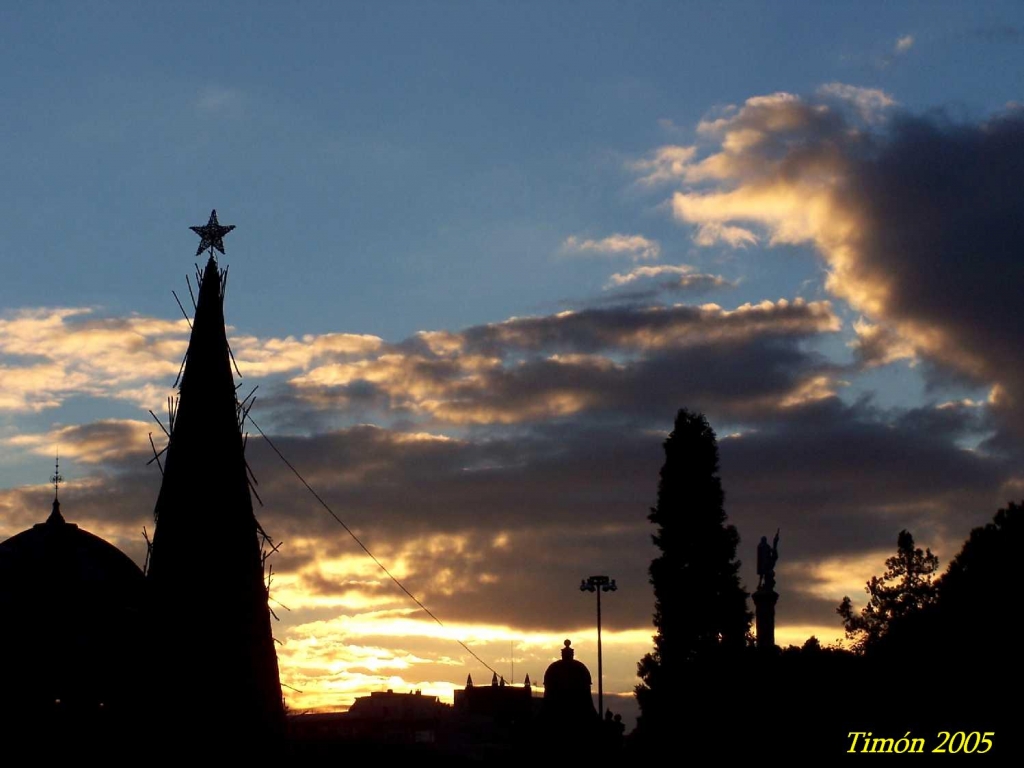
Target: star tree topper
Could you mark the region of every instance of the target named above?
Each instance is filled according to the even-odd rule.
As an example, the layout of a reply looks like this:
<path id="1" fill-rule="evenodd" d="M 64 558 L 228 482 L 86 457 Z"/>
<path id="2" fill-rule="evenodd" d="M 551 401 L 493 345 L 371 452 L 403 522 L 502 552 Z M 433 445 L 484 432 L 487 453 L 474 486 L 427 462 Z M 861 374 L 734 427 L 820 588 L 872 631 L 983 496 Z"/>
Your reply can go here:
<path id="1" fill-rule="evenodd" d="M 189 228 L 202 238 L 196 253 L 197 256 L 207 249 L 215 249 L 224 254 L 223 237 L 236 227 L 232 225 L 223 226 L 219 224 L 216 209 L 211 211 L 208 223 L 204 226 L 193 226 Z"/>

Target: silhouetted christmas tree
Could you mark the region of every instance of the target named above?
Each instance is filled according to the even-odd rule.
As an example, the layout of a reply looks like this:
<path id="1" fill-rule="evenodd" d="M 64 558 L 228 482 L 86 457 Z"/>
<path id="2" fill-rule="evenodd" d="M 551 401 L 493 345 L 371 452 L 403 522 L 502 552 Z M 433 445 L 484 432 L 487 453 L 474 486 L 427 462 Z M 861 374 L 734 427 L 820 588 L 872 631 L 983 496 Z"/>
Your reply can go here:
<path id="1" fill-rule="evenodd" d="M 203 271 L 180 390 L 180 402 L 174 417 L 163 467 L 163 479 L 155 510 L 156 528 L 147 577 L 153 658 L 150 687 L 160 748 L 187 751 L 199 743 L 213 748 L 228 745 L 237 754 L 266 747 L 283 733 L 284 713 L 259 541 L 259 527 L 253 512 L 239 421 L 240 414 L 223 316 L 225 274 L 219 269 L 213 250 L 223 251 L 223 236 L 235 227 L 219 225 L 215 210 L 206 226 L 191 228 L 202 237 L 199 252 L 209 249 L 209 258 Z"/>

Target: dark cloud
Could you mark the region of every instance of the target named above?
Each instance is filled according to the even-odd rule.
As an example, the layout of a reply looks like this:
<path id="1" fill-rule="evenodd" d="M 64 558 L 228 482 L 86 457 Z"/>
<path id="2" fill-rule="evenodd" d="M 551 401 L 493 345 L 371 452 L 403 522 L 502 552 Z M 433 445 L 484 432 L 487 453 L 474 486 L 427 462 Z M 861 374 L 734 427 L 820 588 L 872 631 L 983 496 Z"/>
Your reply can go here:
<path id="1" fill-rule="evenodd" d="M 293 394 L 323 411 L 379 408 L 383 413 L 415 415 L 434 425 L 469 425 L 531 423 L 583 414 L 645 420 L 658 415 L 683 400 L 733 416 L 756 418 L 758 411 L 768 411 L 808 397 L 828 395 L 830 368 L 821 358 L 802 349 L 804 340 L 839 329 L 839 322 L 828 303 L 779 300 L 725 310 L 715 305 L 695 306 L 616 307 L 510 320 L 453 333 L 421 334 L 391 348 L 377 358 L 322 366 L 292 380 Z"/>
<path id="2" fill-rule="evenodd" d="M 596 353 L 603 351 L 676 347 L 712 338 L 747 338 L 761 333 L 808 335 L 837 328 L 837 321 L 827 303 L 794 301 L 764 304 L 746 305 L 728 312 L 716 306 L 700 307 L 686 305 L 592 309 L 543 317 L 515 318 L 504 322 L 470 328 L 460 334 L 468 351 L 483 354 L 505 355 L 517 351 Z"/>
<path id="3" fill-rule="evenodd" d="M 924 408 L 893 414 L 880 413 L 863 404 L 851 407 L 832 400 L 805 407 L 788 418 L 733 439 L 721 441 L 722 473 L 729 513 L 744 535 L 748 552 L 746 576 L 752 580 L 753 542 L 781 526 L 785 548 L 782 560 L 803 565 L 803 573 L 831 559 L 855 559 L 865 553 L 892 550 L 899 530 L 909 528 L 921 544 L 933 547 L 948 560 L 972 528 L 988 520 L 1001 502 L 999 487 L 1012 476 L 1016 466 L 1002 458 L 962 448 L 958 440 L 978 427 L 974 414 L 948 409 Z"/>
<path id="4" fill-rule="evenodd" d="M 877 364 L 914 355 L 993 389 L 992 407 L 1024 437 L 1024 364 L 1017 352 L 1024 341 L 1024 317 L 1016 308 L 1018 287 L 1023 284 L 1024 198 L 1024 112 L 1011 111 L 977 123 L 956 121 L 940 113 L 913 115 L 899 110 L 891 96 L 876 90 L 831 83 L 809 101 L 785 93 L 751 99 L 734 115 L 703 126 L 702 131 L 720 141 L 720 150 L 677 171 L 684 190 L 675 194 L 672 205 L 677 216 L 700 227 L 756 224 L 767 230 L 773 243 L 814 244 L 831 270 L 825 287 L 875 323 L 860 328 L 860 353 L 865 364 Z"/>
<path id="5" fill-rule="evenodd" d="M 757 339 L 749 341 L 702 345 L 659 353 L 629 364 L 616 365 L 604 360 L 530 360 L 516 366 L 489 371 L 472 383 L 452 386 L 447 407 L 436 412 L 442 421 L 537 421 L 584 411 L 590 416 L 633 420 L 637 423 L 658 422 L 681 401 L 734 418 L 754 418 L 781 405 L 788 397 L 794 397 L 804 382 L 830 368 L 821 358 L 801 350 L 794 340 Z"/>
<path id="6" fill-rule="evenodd" d="M 696 274 L 688 273 L 671 279 L 620 279 L 629 275 L 615 275 L 608 290 L 598 296 L 579 300 L 564 300 L 560 304 L 577 310 L 596 309 L 618 306 L 639 309 L 650 306 L 670 296 L 700 296 L 715 291 L 735 288 L 738 283 L 714 274 Z M 648 270 L 657 276 L 659 267 L 647 268 Z"/>
<path id="7" fill-rule="evenodd" d="M 1015 308 L 1019 285 L 1024 285 L 1024 216 L 1024 185 L 1024 116 L 1010 114 L 979 125 L 953 124 L 941 118 L 897 117 L 877 154 L 854 164 L 847 191 L 853 204 L 863 212 L 865 223 L 856 267 L 858 280 L 885 286 L 887 297 L 883 311 L 886 322 L 911 326 L 909 334 L 922 337 L 921 352 L 981 383 L 1000 383 L 1007 391 L 1006 409 L 1018 410 L 1024 403 L 1024 366 L 1018 352 L 1024 342 L 1024 316 Z"/>
<path id="8" fill-rule="evenodd" d="M 502 623 L 529 629 L 588 625 L 592 606 L 578 594 L 579 578 L 602 572 L 617 577 L 620 589 L 606 619 L 610 628 L 647 627 L 653 606 L 646 568 L 655 554 L 647 512 L 655 502 L 664 435 L 684 398 L 671 403 L 671 385 L 652 395 L 648 421 L 662 430 L 638 428 L 636 415 L 614 423 L 580 418 L 469 431 L 460 440 L 362 425 L 306 437 L 276 436 L 273 442 L 384 564 L 401 564 L 404 582 L 445 620 Z M 850 407 L 831 396 L 761 413 L 734 437 L 722 433 L 736 412 L 729 388 L 745 396 L 761 376 L 760 391 L 791 387 L 788 370 L 805 362 L 797 349 L 754 348 L 748 343 L 717 359 L 712 347 L 683 351 L 693 357 L 651 363 L 645 381 L 681 382 L 680 391 L 699 399 L 693 372 L 706 368 L 707 412 L 720 432 L 721 470 L 730 521 L 739 528 L 745 583 L 754 585 L 753 552 L 758 538 L 782 527 L 783 599 L 779 609 L 782 623 L 830 625 L 834 620 L 828 565 L 890 550 L 900 528 L 911 528 L 919 542 L 950 556 L 972 526 L 985 521 L 1003 500 L 995 497 L 1016 466 L 1003 456 L 961 448 L 961 439 L 987 427 L 983 410 L 966 404 L 882 412 L 866 401 Z M 405 600 L 258 436 L 249 438 L 248 454 L 266 507 L 256 510 L 265 528 L 284 545 L 274 564 L 280 578 L 293 579 L 311 598 L 339 598 L 353 591 L 397 607 Z M 64 510 L 69 520 L 113 540 L 141 563 L 145 553 L 140 529 L 151 526 L 160 473 L 137 455 L 104 464 L 104 472 L 64 490 Z M 6 491 L 8 534 L 45 519 L 51 498 L 45 488 Z M 363 564 L 357 572 L 334 573 L 323 565 L 340 558 Z M 339 611 L 320 607 L 315 614 L 328 618 Z"/>
<path id="9" fill-rule="evenodd" d="M 402 542 L 440 534 L 464 537 L 463 549 L 409 555 L 411 585 L 445 616 L 548 626 L 577 609 L 572 587 L 586 571 L 614 571 L 620 582 L 623 610 L 614 621 L 621 627 L 649 618 L 650 596 L 645 570 L 653 554 L 647 512 L 655 500 L 663 434 L 643 430 L 589 426 L 577 421 L 547 425 L 501 438 L 491 436 L 459 441 L 423 440 L 365 426 L 310 438 L 279 438 L 281 448 L 370 547 L 396 553 Z M 783 620 L 833 620 L 807 602 L 820 564 L 890 549 L 900 528 L 911 528 L 920 542 L 950 554 L 973 526 L 992 517 L 1000 485 L 1012 475 L 1013 465 L 1001 458 L 962 448 L 957 441 L 979 428 L 974 408 L 929 408 L 883 413 L 866 404 L 847 406 L 833 398 L 796 407 L 737 437 L 719 436 L 728 515 L 741 532 L 745 579 L 753 584 L 753 549 L 759 537 L 783 528 L 783 560 L 805 575 L 807 584 L 790 583 Z M 326 558 L 357 551 L 344 533 L 313 501 L 296 497 L 297 485 L 256 440 L 251 452 L 267 505 L 266 524 L 282 538 L 322 536 L 319 553 Z M 438 568 L 447 568 L 446 583 L 462 586 L 447 595 L 430 576 Z M 545 595 L 510 605 L 504 594 Z M 493 544 L 498 536 L 508 537 L 503 547 Z"/>

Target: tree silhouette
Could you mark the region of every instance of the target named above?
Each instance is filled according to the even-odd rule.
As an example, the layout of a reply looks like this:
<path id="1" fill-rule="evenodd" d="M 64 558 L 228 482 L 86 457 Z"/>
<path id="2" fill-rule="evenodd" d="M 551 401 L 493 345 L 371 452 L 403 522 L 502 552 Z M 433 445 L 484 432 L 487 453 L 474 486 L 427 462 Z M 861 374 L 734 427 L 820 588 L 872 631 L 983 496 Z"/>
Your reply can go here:
<path id="1" fill-rule="evenodd" d="M 862 653 L 878 645 L 894 624 L 918 614 L 935 603 L 938 589 L 932 578 L 938 567 L 938 558 L 928 550 L 916 548 L 910 531 L 903 530 L 898 534 L 896 555 L 885 560 L 887 569 L 884 575 L 872 577 L 864 588 L 870 599 L 858 616 L 855 612 L 851 600 L 846 595 L 836 610 L 842 618 L 847 637 L 853 641 L 853 649 Z"/>
<path id="2" fill-rule="evenodd" d="M 941 637 L 951 646 L 992 660 L 994 656 L 1012 656 L 1020 660 L 1013 642 L 995 642 L 996 637 L 1008 640 L 1018 634 L 1019 612 L 1011 607 L 1018 602 L 1019 566 L 1018 558 L 1024 543 L 1024 504 L 1010 502 L 1006 508 L 998 510 L 992 522 L 974 529 L 937 584 L 938 589 L 937 622 Z"/>
<path id="3" fill-rule="evenodd" d="M 943 603 L 956 601 L 976 603 L 987 596 L 999 593 L 1001 599 L 1016 584 L 1019 567 L 1016 561 L 1024 538 L 1024 503 L 1010 502 L 1006 508 L 998 510 L 991 523 L 974 529 L 958 554 L 952 561 L 939 583 Z"/>
<path id="4" fill-rule="evenodd" d="M 657 631 L 654 650 L 638 663 L 640 682 L 635 691 L 642 714 L 642 727 L 663 731 L 668 724 L 678 719 L 678 695 L 699 665 L 707 670 L 706 662 L 738 657 L 742 653 L 751 618 L 746 602 L 748 594 L 740 586 L 736 553 L 739 537 L 735 527 L 727 524 L 715 434 L 703 414 L 680 409 L 672 432 L 664 444 L 666 459 L 660 473 L 657 506 L 650 511 L 649 520 L 658 527 L 652 539 L 662 554 L 651 562 L 649 573 L 656 600 L 654 622 Z"/>
<path id="5" fill-rule="evenodd" d="M 932 553 L 915 548 L 910 541 L 901 541 L 904 563 L 908 562 L 907 553 L 913 551 L 913 565 L 918 571 L 918 599 L 905 598 L 899 605 L 902 613 L 890 612 L 892 617 L 878 639 L 862 644 L 859 669 L 848 670 L 847 678 L 866 681 L 861 685 L 851 686 L 844 701 L 853 730 L 861 727 L 855 711 L 871 711 L 870 726 L 878 731 L 910 728 L 908 707 L 897 706 L 876 707 L 882 688 L 868 681 L 902 681 L 910 670 L 924 670 L 923 685 L 913 695 L 914 731 L 986 731 L 1016 733 L 1018 713 L 992 690 L 1017 690 L 1024 679 L 1024 667 L 1015 640 L 1019 633 L 1019 554 L 1024 547 L 1024 504 L 1009 503 L 986 526 L 975 528 L 944 574 L 929 586 L 936 561 Z M 941 695 L 920 695 L 922 690 L 938 691 L 930 670 L 950 670 L 941 681 Z"/>

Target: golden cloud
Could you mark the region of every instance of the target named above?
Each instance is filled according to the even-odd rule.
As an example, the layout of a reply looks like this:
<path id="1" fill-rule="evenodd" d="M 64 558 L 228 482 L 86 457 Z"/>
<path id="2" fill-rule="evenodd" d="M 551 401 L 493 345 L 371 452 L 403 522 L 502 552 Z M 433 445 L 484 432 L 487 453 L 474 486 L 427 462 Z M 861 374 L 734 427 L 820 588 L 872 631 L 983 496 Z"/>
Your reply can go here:
<path id="1" fill-rule="evenodd" d="M 517 318 L 442 335 L 423 333 L 414 338 L 426 345 L 391 346 L 368 358 L 318 365 L 288 381 L 303 399 L 320 406 L 347 404 L 356 396 L 370 402 L 379 397 L 381 407 L 405 409 L 447 424 L 509 424 L 570 416 L 598 407 L 608 398 L 609 388 L 635 374 L 649 357 L 712 344 L 741 344 L 762 337 L 804 336 L 837 331 L 842 324 L 829 303 L 779 299 L 725 309 L 716 304 L 618 308 L 607 310 L 564 311 L 550 316 Z M 619 284 L 664 275 L 692 278 L 689 267 L 640 267 L 612 278 Z M 813 388 L 804 382 L 793 396 L 804 400 L 831 392 L 820 376 Z M 604 379 L 609 387 L 596 385 Z"/>
<path id="2" fill-rule="evenodd" d="M 571 236 L 564 241 L 562 248 L 563 252 L 572 253 L 612 255 L 626 255 L 635 260 L 649 260 L 657 259 L 660 254 L 660 244 L 656 241 L 652 240 L 641 235 L 627 235 L 617 233 L 599 240 L 587 239 Z"/>
<path id="3" fill-rule="evenodd" d="M 635 268 L 626 273 L 615 273 L 609 279 L 609 285 L 616 286 L 625 285 L 641 279 L 669 276 L 684 276 L 693 273 L 693 267 L 688 265 L 662 265 L 660 266 L 644 266 Z"/>
<path id="4" fill-rule="evenodd" d="M 102 463 L 132 454 L 151 452 L 149 437 L 158 427 L 155 423 L 123 419 L 106 419 L 87 424 L 60 427 L 44 433 L 21 434 L 5 438 L 0 442 L 5 445 L 26 449 L 37 455 L 52 457 L 55 448 L 59 448 L 61 456 L 74 459 L 87 464 Z M 159 439 L 158 444 L 166 441 Z"/>
<path id="5" fill-rule="evenodd" d="M 812 245 L 828 265 L 826 289 L 864 315 L 855 326 L 857 351 L 865 364 L 876 365 L 927 357 L 981 382 L 1000 383 L 1013 378 L 1012 391 L 1024 389 L 1024 372 L 1006 362 L 1020 342 L 1017 323 L 997 303 L 984 301 L 985 293 L 999 292 L 999 271 L 1016 274 L 1010 254 L 1019 252 L 1011 201 L 1003 201 L 999 193 L 1013 181 L 1000 181 L 1005 157 L 1020 151 L 1021 120 L 1010 115 L 979 125 L 951 127 L 922 120 L 897 122 L 884 136 L 873 128 L 893 110 L 897 102 L 884 91 L 830 82 L 810 101 L 784 92 L 748 99 L 740 108 L 697 126 L 700 134 L 717 142 L 708 154 L 681 153 L 672 174 L 680 188 L 670 197 L 675 218 L 695 226 L 694 241 L 701 245 L 724 243 L 741 248 L 763 238 L 771 245 Z M 936 166 L 932 159 L 956 151 L 958 159 Z M 985 261 L 986 267 L 969 268 L 973 258 Z M 923 181 L 934 173 L 936 182 Z"/>
<path id="6" fill-rule="evenodd" d="M 0 365 L 0 411 L 38 411 L 59 406 L 68 396 L 79 394 L 128 400 L 142 407 L 161 411 L 188 345 L 189 325 L 185 319 L 173 321 L 135 315 L 125 318 L 97 318 L 92 308 L 40 308 L 18 310 L 0 318 L 0 356 L 19 358 Z M 251 336 L 231 336 L 230 340 L 240 369 L 247 375 L 266 375 L 306 370 L 316 361 L 342 360 L 374 353 L 384 345 L 381 339 L 374 336 L 339 333 L 263 339 Z"/>

